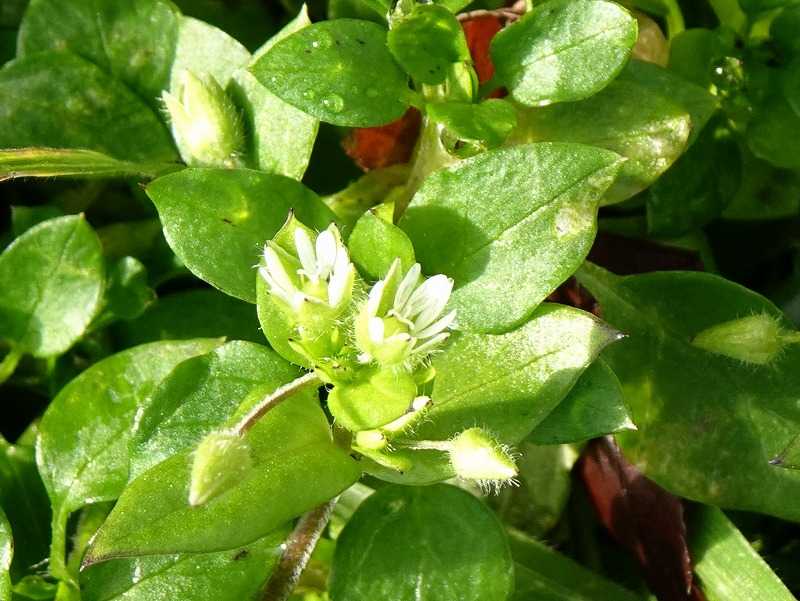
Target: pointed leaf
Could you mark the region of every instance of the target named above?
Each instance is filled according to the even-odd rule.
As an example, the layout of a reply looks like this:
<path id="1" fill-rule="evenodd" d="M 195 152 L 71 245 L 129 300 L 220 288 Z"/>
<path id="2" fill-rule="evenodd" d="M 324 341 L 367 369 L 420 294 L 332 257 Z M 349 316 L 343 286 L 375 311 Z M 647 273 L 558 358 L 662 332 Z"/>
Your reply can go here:
<path id="1" fill-rule="evenodd" d="M 765 314 L 783 322 L 781 312 L 764 297 L 717 276 L 698 272 L 661 272 L 621 278 L 588 263 L 577 273 L 579 282 L 598 299 L 605 319 L 630 335 L 604 355 L 622 383 L 624 395 L 639 431 L 617 435 L 626 456 L 653 480 L 675 494 L 715 505 L 761 512 L 800 521 L 800 506 L 792 501 L 800 492 L 800 473 L 770 465 L 770 461 L 785 448 L 800 430 L 800 348 L 796 345 L 787 347 L 783 355 L 767 366 L 745 364 L 725 356 L 704 351 L 690 343 L 696 335 L 712 326 L 755 314 Z"/>
<path id="2" fill-rule="evenodd" d="M 185 552 L 200 553 L 238 548 L 262 537 L 287 521 L 331 498 L 360 478 L 360 468 L 347 453 L 332 442 L 330 429 L 314 390 L 305 390 L 273 409 L 247 433 L 246 439 L 251 450 L 254 469 L 237 485 L 199 507 L 190 507 L 188 500 L 192 453 L 183 451 L 144 473 L 127 488 L 95 539 L 84 561 L 88 564 L 119 557 Z M 262 395 L 272 391 L 262 390 Z"/>
<path id="3" fill-rule="evenodd" d="M 496 332 L 506 331 L 525 321 L 537 305 L 574 272 L 588 253 L 596 232 L 596 213 L 601 196 L 614 180 L 622 165 L 620 157 L 612 152 L 584 145 L 540 143 L 486 152 L 429 176 L 398 225 L 409 235 L 424 270 L 430 274 L 443 273 L 456 280 L 451 306 L 458 311 L 459 324 L 466 329 Z"/>

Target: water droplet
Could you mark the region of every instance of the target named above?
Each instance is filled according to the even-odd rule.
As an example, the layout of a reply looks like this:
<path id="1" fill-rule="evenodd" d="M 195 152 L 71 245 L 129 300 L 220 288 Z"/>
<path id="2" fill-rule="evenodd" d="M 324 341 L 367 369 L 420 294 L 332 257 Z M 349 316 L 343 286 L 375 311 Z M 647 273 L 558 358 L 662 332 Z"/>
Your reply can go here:
<path id="1" fill-rule="evenodd" d="M 337 113 L 341 112 L 344 108 L 344 100 L 339 96 L 335 94 L 329 94 L 322 99 L 322 103 L 324 107 L 328 110 L 332 112 Z"/>
<path id="2" fill-rule="evenodd" d="M 312 40 L 311 45 L 312 49 L 325 49 L 330 48 L 333 44 L 333 40 L 330 35 L 321 32 Z"/>
<path id="3" fill-rule="evenodd" d="M 312 89 L 306 89 L 302 94 L 303 98 L 310 101 L 314 100 L 316 97 L 316 92 Z"/>

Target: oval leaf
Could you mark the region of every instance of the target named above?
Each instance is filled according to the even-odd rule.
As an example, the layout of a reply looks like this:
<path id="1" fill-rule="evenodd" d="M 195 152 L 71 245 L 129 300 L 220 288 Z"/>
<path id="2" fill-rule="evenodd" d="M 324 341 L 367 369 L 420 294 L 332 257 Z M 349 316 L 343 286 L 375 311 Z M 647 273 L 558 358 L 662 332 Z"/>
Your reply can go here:
<path id="1" fill-rule="evenodd" d="M 422 488 L 390 486 L 381 489 L 363 502 L 343 530 L 338 540 L 332 568 L 330 590 L 332 601 L 373 601 L 377 599 L 391 599 L 395 601 L 506 601 L 513 589 L 513 564 L 507 539 L 502 526 L 491 510 L 469 493 L 448 484 Z"/>
<path id="2" fill-rule="evenodd" d="M 37 448 L 37 463 L 53 507 L 53 540 L 50 567 L 54 575 L 65 579 L 64 556 L 67 520 L 70 513 L 85 504 L 114 499 L 121 493 L 128 480 L 129 460 L 128 446 L 134 426 L 137 408 L 176 364 L 190 357 L 207 352 L 220 343 L 216 340 L 198 339 L 184 342 L 159 342 L 132 348 L 107 358 L 95 364 L 65 386 L 49 406 L 41 422 Z"/>
<path id="3" fill-rule="evenodd" d="M 306 390 L 274 408 L 248 432 L 246 439 L 250 446 L 253 468 L 238 484 L 203 505 L 190 507 L 188 500 L 192 453 L 183 451 L 144 473 L 127 488 L 95 539 L 84 562 L 88 564 L 119 557 L 186 552 L 199 553 L 238 548 L 264 536 L 282 524 L 338 494 L 361 476 L 359 467 L 349 454 L 332 442 L 328 422 L 319 405 L 316 390 Z"/>
<path id="4" fill-rule="evenodd" d="M 0 256 L 0 338 L 10 341 L 19 351 L 39 357 L 55 356 L 64 352 L 81 337 L 98 310 L 102 299 L 105 271 L 100 243 L 98 237 L 82 216 L 67 216 L 46 221 L 28 230 L 14 241 Z"/>
<path id="5" fill-rule="evenodd" d="M 314 193 L 298 182 L 287 177 L 248 170 L 202 169 L 187 169 L 161 178 L 148 185 L 147 192 L 158 210 L 169 245 L 192 273 L 224 292 L 251 303 L 256 303 L 255 266 L 264 243 L 276 233 L 292 210 L 305 225 L 321 230 L 333 220 L 333 214 Z"/>
<path id="6" fill-rule="evenodd" d="M 399 223 L 412 240 L 418 259 L 428 274 L 443 273 L 455 279 L 455 290 L 451 298 L 451 307 L 458 310 L 459 324 L 466 329 L 484 331 L 505 331 L 525 321 L 536 306 L 573 273 L 587 255 L 595 236 L 597 207 L 601 197 L 614 180 L 622 165 L 620 156 L 608 151 L 583 145 L 539 143 L 486 152 L 453 167 L 436 172 L 426 180 Z"/>
<path id="7" fill-rule="evenodd" d="M 598 299 L 607 321 L 630 334 L 626 340 L 613 347 L 604 355 L 620 379 L 638 431 L 616 435 L 627 457 L 649 477 L 674 494 L 715 505 L 762 512 L 800 521 L 800 506 L 792 501 L 800 492 L 800 473 L 770 465 L 770 460 L 780 453 L 800 431 L 800 348 L 795 344 L 768 365 L 745 364 L 725 356 L 709 352 L 690 344 L 695 335 L 714 325 L 761 313 L 783 321 L 781 313 L 766 299 L 738 285 L 711 274 L 692 272 L 662 272 L 621 278 L 588 263 L 577 273 L 579 281 Z"/>
<path id="8" fill-rule="evenodd" d="M 508 88 L 513 98 L 523 104 L 534 106 L 579 100 L 595 94 L 613 80 L 626 63 L 637 38 L 636 20 L 623 8 L 615 3 L 602 0 L 551 0 L 536 6 L 516 23 L 496 35 L 491 46 L 491 55 L 496 69 L 495 82 Z"/>
<path id="9" fill-rule="evenodd" d="M 382 125 L 400 118 L 407 108 L 410 94 L 406 75 L 395 62 L 386 45 L 387 30 L 377 24 L 351 19 L 340 19 L 317 23 L 302 29 L 277 43 L 251 67 L 251 71 L 264 86 L 284 101 L 324 121 L 338 125 L 361 127 Z"/>

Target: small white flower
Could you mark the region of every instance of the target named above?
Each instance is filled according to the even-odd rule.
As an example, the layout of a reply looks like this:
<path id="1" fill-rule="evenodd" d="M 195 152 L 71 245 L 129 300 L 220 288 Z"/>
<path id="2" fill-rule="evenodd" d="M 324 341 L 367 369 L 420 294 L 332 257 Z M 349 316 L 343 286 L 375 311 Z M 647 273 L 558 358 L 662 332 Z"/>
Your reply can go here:
<path id="1" fill-rule="evenodd" d="M 295 229 L 293 237 L 296 254 L 296 258 L 285 252 L 274 242 L 267 243 L 263 255 L 263 265 L 258 271 L 268 287 L 269 292 L 283 301 L 295 312 L 299 312 L 306 302 L 320 307 L 339 310 L 350 300 L 355 277 L 355 269 L 350 261 L 348 252 L 335 225 L 331 225 L 317 236 L 313 243 L 306 228 L 299 226 Z"/>
<path id="2" fill-rule="evenodd" d="M 455 323 L 456 311 L 442 315 L 453 288 L 453 280 L 440 274 L 427 279 L 422 278 L 420 265 L 415 263 L 400 280 L 400 260 L 396 259 L 385 278 L 377 282 L 370 291 L 367 302 L 361 312 L 356 330 L 356 338 L 364 361 L 374 360 L 387 364 L 399 363 L 407 359 L 425 355 L 448 338 L 450 329 Z"/>

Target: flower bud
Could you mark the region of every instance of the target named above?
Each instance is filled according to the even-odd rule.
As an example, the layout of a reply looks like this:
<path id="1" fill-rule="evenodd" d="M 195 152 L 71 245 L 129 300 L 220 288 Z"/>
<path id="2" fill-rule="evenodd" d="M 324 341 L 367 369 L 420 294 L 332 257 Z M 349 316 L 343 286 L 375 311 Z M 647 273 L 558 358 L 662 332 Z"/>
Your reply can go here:
<path id="1" fill-rule="evenodd" d="M 241 121 L 233 103 L 213 76 L 207 75 L 199 77 L 186 69 L 181 75 L 176 94 L 164 91 L 162 97 L 168 112 L 172 128 L 173 137 L 183 160 L 190 166 L 213 167 L 236 167 L 239 163 L 237 156 L 243 146 L 244 135 Z"/>
<path id="2" fill-rule="evenodd" d="M 356 321 L 356 342 L 363 362 L 374 361 L 381 365 L 395 365 L 422 358 L 449 337 L 448 329 L 455 323 L 455 311 L 441 315 L 449 299 L 454 282 L 442 274 L 426 279 L 422 278 L 420 264 L 413 265 L 405 275 L 401 276 L 400 260 L 396 258 L 384 279 L 377 282 L 370 291 L 368 299 L 360 311 Z"/>
<path id="3" fill-rule="evenodd" d="M 487 483 L 506 482 L 514 479 L 518 473 L 516 465 L 508 450 L 479 428 L 472 428 L 462 432 L 451 441 L 448 449 L 452 466 L 457 475 L 462 478 Z"/>
<path id="4" fill-rule="evenodd" d="M 797 333 L 789 332 L 783 329 L 778 319 L 766 313 L 762 313 L 717 324 L 698 333 L 692 341 L 693 345 L 709 352 L 729 357 L 749 364 L 762 365 L 769 364 L 778 357 L 786 345 L 797 341 Z"/>
<path id="5" fill-rule="evenodd" d="M 200 443 L 195 451 L 191 474 L 191 479 L 189 493 L 189 505 L 194 506 L 202 505 L 213 498 L 223 493 L 239 483 L 252 467 L 249 446 L 245 439 L 234 432 L 215 432 L 206 436 Z"/>

